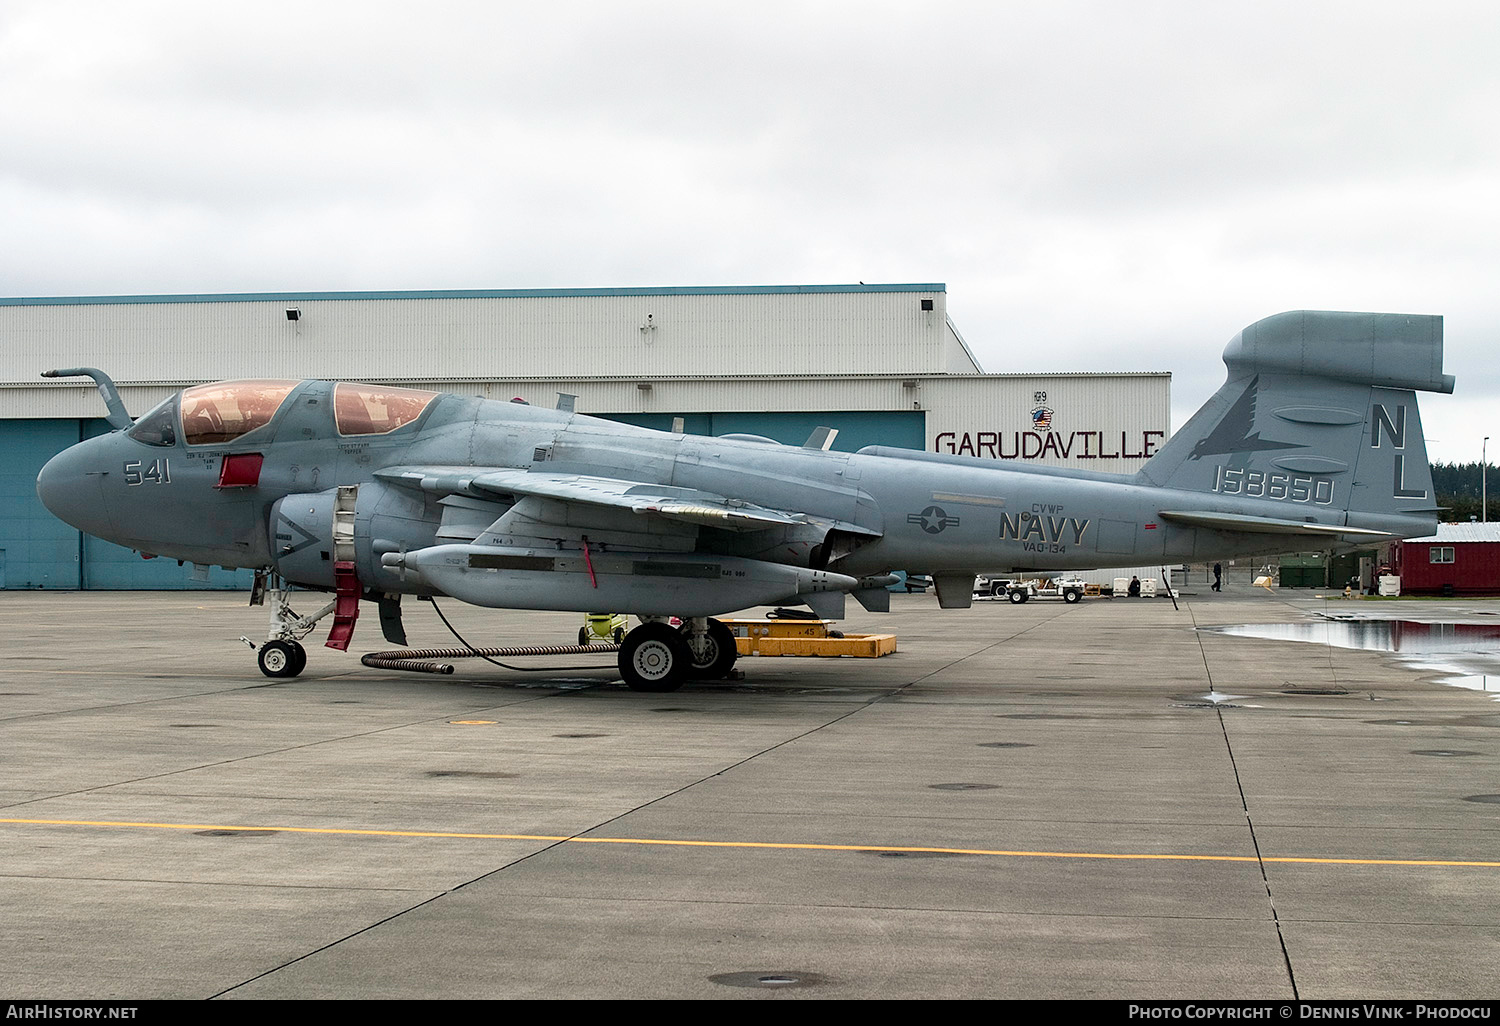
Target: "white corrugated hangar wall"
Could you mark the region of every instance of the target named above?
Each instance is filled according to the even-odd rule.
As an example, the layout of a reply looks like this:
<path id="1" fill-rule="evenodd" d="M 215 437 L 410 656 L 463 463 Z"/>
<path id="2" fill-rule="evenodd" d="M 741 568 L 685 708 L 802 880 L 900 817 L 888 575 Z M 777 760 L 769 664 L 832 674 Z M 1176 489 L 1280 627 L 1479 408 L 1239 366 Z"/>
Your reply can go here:
<path id="1" fill-rule="evenodd" d="M 1169 432 L 1170 376 L 1166 374 L 983 374 L 948 315 L 945 285 L 913 284 L 761 287 L 264 294 L 0 299 L 0 588 L 204 588 L 171 560 L 144 561 L 127 550 L 87 537 L 50 516 L 35 498 L 34 477 L 48 458 L 81 438 L 106 431 L 102 402 L 88 380 L 41 380 L 41 370 L 95 365 L 113 376 L 129 411 L 138 416 L 181 387 L 216 380 L 256 377 L 343 379 L 420 387 L 552 406 L 559 392 L 576 395 L 578 412 L 666 430 L 680 416 L 688 433 L 715 435 L 744 431 L 799 445 L 818 425 L 840 430 L 833 448 L 850 451 L 876 443 L 995 459 L 1131 473 Z M 249 575 L 214 569 L 207 587 L 245 587 Z"/>

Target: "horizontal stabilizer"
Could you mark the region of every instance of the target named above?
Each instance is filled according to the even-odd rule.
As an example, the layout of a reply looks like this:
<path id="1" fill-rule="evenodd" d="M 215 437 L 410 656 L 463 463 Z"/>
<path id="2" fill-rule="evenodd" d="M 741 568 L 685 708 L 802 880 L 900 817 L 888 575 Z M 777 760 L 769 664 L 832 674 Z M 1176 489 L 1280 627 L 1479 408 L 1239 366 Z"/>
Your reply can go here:
<path id="1" fill-rule="evenodd" d="M 1388 533 L 1375 530 L 1254 516 L 1203 511 L 1162 511 L 1158 514 L 1162 519 L 1191 526 L 1238 532 L 1279 535 L 1302 535 L 1314 537 L 1388 538 Z"/>

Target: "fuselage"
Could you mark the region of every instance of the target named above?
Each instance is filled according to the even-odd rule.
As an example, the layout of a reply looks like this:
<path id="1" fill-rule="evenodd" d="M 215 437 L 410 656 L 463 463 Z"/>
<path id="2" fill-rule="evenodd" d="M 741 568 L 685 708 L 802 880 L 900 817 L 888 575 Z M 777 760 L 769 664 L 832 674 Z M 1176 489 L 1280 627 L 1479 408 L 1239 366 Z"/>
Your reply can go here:
<path id="1" fill-rule="evenodd" d="M 319 570 L 332 556 L 317 527 L 327 519 L 320 498 L 339 486 L 359 486 L 360 577 L 369 588 L 389 592 L 433 590 L 420 581 L 380 566 L 382 552 L 413 550 L 474 534 L 507 505 L 459 502 L 389 483 L 392 468 L 483 468 L 603 478 L 706 493 L 795 513 L 808 524 L 748 534 L 700 529 L 693 550 L 861 577 L 898 569 L 922 573 L 1072 569 L 1226 558 L 1287 549 L 1285 538 L 1173 524 L 1159 513 L 1184 508 L 1343 526 L 1348 515 L 1331 490 L 1299 478 L 1265 499 L 1154 487 L 1136 477 L 1051 469 L 1016 470 L 979 460 L 877 450 L 849 454 L 749 440 L 666 433 L 528 405 L 408 390 L 305 381 L 257 384 L 260 407 L 237 398 L 236 383 L 188 389 L 126 429 L 82 442 L 49 461 L 37 481 L 40 498 L 60 518 L 87 532 L 150 555 L 228 567 L 276 568 L 309 587 L 326 587 L 331 579 Z"/>

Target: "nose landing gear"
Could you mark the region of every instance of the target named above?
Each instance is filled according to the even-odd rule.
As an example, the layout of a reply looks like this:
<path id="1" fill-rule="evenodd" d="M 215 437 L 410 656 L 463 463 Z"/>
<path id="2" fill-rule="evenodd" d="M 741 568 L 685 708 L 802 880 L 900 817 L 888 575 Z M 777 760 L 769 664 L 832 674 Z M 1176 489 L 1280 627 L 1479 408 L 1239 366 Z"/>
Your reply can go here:
<path id="1" fill-rule="evenodd" d="M 241 638 L 257 652 L 257 663 L 262 673 L 271 678 L 292 678 L 301 674 L 307 666 L 307 652 L 299 640 L 309 633 L 318 621 L 336 609 L 336 602 L 330 602 L 311 616 L 298 616 L 288 603 L 289 589 L 279 575 L 263 570 L 256 573 L 249 604 L 270 604 L 270 618 L 267 641 L 257 648 L 248 638 Z"/>

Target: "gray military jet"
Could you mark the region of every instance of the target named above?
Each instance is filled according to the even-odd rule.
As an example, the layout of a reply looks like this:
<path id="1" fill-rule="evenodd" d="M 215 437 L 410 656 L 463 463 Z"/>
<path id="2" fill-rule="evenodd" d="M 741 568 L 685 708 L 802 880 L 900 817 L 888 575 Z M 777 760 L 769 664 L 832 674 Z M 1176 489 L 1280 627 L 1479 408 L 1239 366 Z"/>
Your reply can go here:
<path id="1" fill-rule="evenodd" d="M 1431 535 L 1437 513 L 1414 391 L 1452 392 L 1453 378 L 1442 373 L 1442 320 L 1434 316 L 1302 311 L 1271 316 L 1244 329 L 1224 351 L 1228 382 L 1133 476 L 1017 465 L 877 446 L 851 454 L 829 451 L 825 429 L 800 448 L 749 437 L 705 437 L 625 426 L 571 412 L 388 386 L 315 380 L 242 380 L 187 388 L 133 422 L 106 374 L 90 368 L 47 372 L 51 376 L 90 374 L 100 387 L 114 432 L 73 445 L 44 466 L 36 487 L 47 508 L 70 525 L 148 555 L 257 571 L 257 591 L 272 593 L 271 637 L 259 649 L 259 667 L 269 676 L 296 676 L 307 662 L 300 638 L 315 620 L 333 614 L 329 647 L 346 648 L 363 599 L 377 602 L 386 637 L 401 644 L 400 596 L 447 596 L 487 607 L 630 612 L 642 620 L 623 640 L 618 667 L 629 688 L 674 691 L 687 677 L 723 677 L 735 661 L 735 640 L 715 615 L 756 605 L 806 604 L 823 617 L 842 617 L 846 595 L 873 611 L 888 611 L 890 570 L 931 575 L 942 608 L 969 606 L 975 572 L 1035 572 L 1234 557 Z M 323 611 L 300 619 L 287 607 L 288 584 L 332 594 Z"/>

